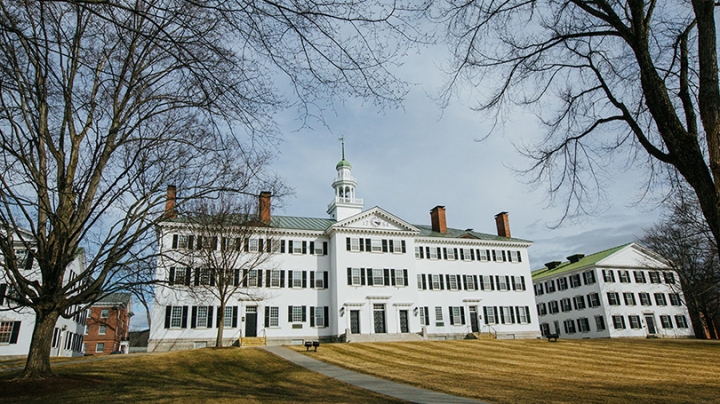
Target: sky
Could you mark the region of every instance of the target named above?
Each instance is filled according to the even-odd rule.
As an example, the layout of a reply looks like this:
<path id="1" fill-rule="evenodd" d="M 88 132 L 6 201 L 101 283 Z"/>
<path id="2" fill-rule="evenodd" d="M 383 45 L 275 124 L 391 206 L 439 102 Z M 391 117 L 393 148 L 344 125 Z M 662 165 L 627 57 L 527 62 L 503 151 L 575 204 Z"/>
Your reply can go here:
<path id="1" fill-rule="evenodd" d="M 439 65 L 449 59 L 443 47 L 427 47 L 407 58 L 397 74 L 412 85 L 402 108 L 380 110 L 371 103 L 353 99 L 335 103 L 333 112 L 326 112 L 324 124 L 310 122 L 311 128 L 303 127 L 295 110 L 287 110 L 276 117 L 284 137 L 271 168 L 295 192 L 278 206 L 273 206 L 273 214 L 323 218 L 328 217 L 326 210 L 334 195 L 331 184 L 336 175 L 335 165 L 341 158 L 340 135 L 345 137 L 345 156 L 352 166 L 357 183 L 356 196 L 364 199 L 364 210 L 377 206 L 412 224 L 430 224 L 430 210 L 437 205 L 446 206 L 447 226 L 496 234 L 494 215 L 503 211 L 508 211 L 512 236 L 534 242 L 529 250 L 531 270 L 541 269 L 545 263 L 579 253 L 586 255 L 636 240 L 659 218 L 660 212 L 651 201 L 636 202 L 643 183 L 642 173 L 617 169 L 607 179 L 607 204 L 602 211 L 553 228 L 562 214 L 562 206 L 548 206 L 544 189 L 534 189 L 511 169 L 524 167 L 530 162 L 516 151 L 514 144 L 542 139 L 543 129 L 533 115 L 520 111 L 512 112 L 503 126 L 492 129 L 487 115 L 473 110 L 475 97 L 469 90 L 442 109 L 434 99 L 445 79 Z M 132 329 L 144 329 L 146 320 L 142 308 L 137 304 Z"/>

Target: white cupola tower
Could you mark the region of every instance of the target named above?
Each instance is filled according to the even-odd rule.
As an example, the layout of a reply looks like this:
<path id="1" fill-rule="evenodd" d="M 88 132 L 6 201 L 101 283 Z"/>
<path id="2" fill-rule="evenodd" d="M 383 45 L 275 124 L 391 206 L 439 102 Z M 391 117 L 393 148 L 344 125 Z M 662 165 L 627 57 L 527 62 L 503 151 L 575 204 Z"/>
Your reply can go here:
<path id="1" fill-rule="evenodd" d="M 355 191 L 357 184 L 351 172 L 352 168 L 351 164 L 345 159 L 344 150 L 344 138 L 341 138 L 342 144 L 342 160 L 336 165 L 337 175 L 332 184 L 335 191 L 335 195 L 333 201 L 329 204 L 327 212 L 331 217 L 339 221 L 361 212 L 363 207 L 363 200 L 356 197 Z"/>

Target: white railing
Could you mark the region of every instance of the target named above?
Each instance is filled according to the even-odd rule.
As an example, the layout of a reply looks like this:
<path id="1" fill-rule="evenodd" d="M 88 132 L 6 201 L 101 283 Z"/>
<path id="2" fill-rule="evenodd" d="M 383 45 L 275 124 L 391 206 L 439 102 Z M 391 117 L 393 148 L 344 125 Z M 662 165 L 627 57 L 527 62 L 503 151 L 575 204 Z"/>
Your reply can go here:
<path id="1" fill-rule="evenodd" d="M 333 204 L 344 203 L 354 204 L 358 204 L 362 205 L 363 203 L 363 199 L 361 198 L 351 198 L 339 197 L 335 197 L 335 198 L 334 202 L 330 203 L 328 206 L 329 209 Z"/>

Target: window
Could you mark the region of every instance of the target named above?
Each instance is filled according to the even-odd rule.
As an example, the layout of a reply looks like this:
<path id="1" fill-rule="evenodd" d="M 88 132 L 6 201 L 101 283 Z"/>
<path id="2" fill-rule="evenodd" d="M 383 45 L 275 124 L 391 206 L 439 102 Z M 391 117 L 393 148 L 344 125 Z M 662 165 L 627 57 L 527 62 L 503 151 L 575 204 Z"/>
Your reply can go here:
<path id="1" fill-rule="evenodd" d="M 557 280 L 558 286 L 558 290 L 567 290 L 568 288 L 567 278 L 566 277 L 562 277 Z"/>
<path id="2" fill-rule="evenodd" d="M 216 250 L 217 248 L 217 239 L 216 237 L 208 236 L 201 236 L 199 237 L 200 241 L 200 245 L 203 249 L 208 250 Z"/>
<path id="3" fill-rule="evenodd" d="M 543 285 L 542 283 L 539 283 L 534 285 L 534 289 L 536 297 L 544 294 Z"/>
<path id="4" fill-rule="evenodd" d="M 313 251 L 314 255 L 324 255 L 325 251 L 323 242 L 321 241 L 316 241 L 313 243 L 311 243 L 314 247 Z"/>
<path id="5" fill-rule="evenodd" d="M 454 306 L 456 307 L 451 307 L 451 311 L 452 315 L 451 322 L 452 325 L 460 325 L 465 324 L 464 317 L 462 314 L 461 307 L 460 307 Z"/>
<path id="6" fill-rule="evenodd" d="M 417 274 L 417 286 L 418 290 L 422 290 L 423 288 L 422 276 L 421 274 Z"/>
<path id="7" fill-rule="evenodd" d="M 541 323 L 540 326 L 541 331 L 541 335 L 544 337 L 548 336 L 550 333 L 550 328 L 548 323 Z"/>
<path id="8" fill-rule="evenodd" d="M 515 290 L 520 291 L 525 290 L 524 278 L 521 276 L 517 276 L 513 277 L 513 290 Z"/>
<path id="9" fill-rule="evenodd" d="M 249 271 L 248 272 L 248 282 L 247 282 L 249 287 L 257 287 L 258 285 L 258 271 L 254 269 Z"/>
<path id="10" fill-rule="evenodd" d="M 554 293 L 556 289 L 555 286 L 555 280 L 545 281 L 545 288 L 548 294 L 549 293 Z"/>
<path id="11" fill-rule="evenodd" d="M 521 258 L 520 251 L 513 250 L 509 250 L 511 251 L 508 251 L 509 261 L 512 262 L 521 262 Z"/>
<path id="12" fill-rule="evenodd" d="M 447 248 L 446 251 L 447 256 L 447 260 L 454 260 L 456 259 L 455 254 L 455 249 L 453 248 Z"/>
<path id="13" fill-rule="evenodd" d="M 478 254 L 478 260 L 483 261 L 489 261 L 488 250 L 477 250 Z"/>
<path id="14" fill-rule="evenodd" d="M 251 252 L 258 252 L 259 246 L 259 244 L 258 239 L 253 238 L 248 240 L 248 251 Z"/>
<path id="15" fill-rule="evenodd" d="M 622 283 L 630 283 L 630 281 L 629 272 L 626 270 L 618 270 L 620 281 Z"/>
<path id="16" fill-rule="evenodd" d="M 109 309 L 102 309 L 101 312 L 101 318 L 108 318 L 109 316 Z"/>
<path id="17" fill-rule="evenodd" d="M 97 343 L 96 345 L 96 349 L 95 351 L 96 353 L 100 353 L 104 352 L 104 343 Z"/>
<path id="18" fill-rule="evenodd" d="M 625 305 L 632 306 L 634 306 L 636 303 L 634 296 L 635 295 L 631 292 L 624 292 L 623 294 L 624 302 L 625 300 Z"/>
<path id="19" fill-rule="evenodd" d="M 498 276 L 497 279 L 498 290 L 503 291 L 509 290 L 509 286 L 507 282 L 507 277 L 505 276 Z"/>
<path id="20" fill-rule="evenodd" d="M 382 240 L 380 239 L 372 239 L 371 242 L 371 251 L 376 253 L 383 252 L 382 245 Z"/>
<path id="21" fill-rule="evenodd" d="M 314 288 L 318 289 L 322 289 L 325 288 L 324 279 L 324 273 L 322 272 L 315 272 L 314 275 Z"/>
<path id="22" fill-rule="evenodd" d="M 436 306 L 435 308 L 436 326 L 444 326 L 443 319 L 442 307 Z"/>
<path id="23" fill-rule="evenodd" d="M 428 250 L 428 258 L 431 259 L 438 259 L 438 252 L 436 247 L 429 247 Z"/>
<path id="24" fill-rule="evenodd" d="M 189 285 L 190 272 L 190 268 L 178 268 L 170 272 L 174 272 L 171 277 L 173 279 L 169 279 L 172 284 L 181 285 Z"/>
<path id="25" fill-rule="evenodd" d="M 595 274 L 593 270 L 591 270 L 583 273 L 583 278 L 585 286 L 586 285 L 590 284 L 594 284 L 596 281 Z"/>
<path id="26" fill-rule="evenodd" d="M 669 293 L 668 296 L 669 296 L 670 304 L 673 306 L 681 306 L 681 302 L 680 295 L 677 293 Z"/>
<path id="27" fill-rule="evenodd" d="M 493 288 L 492 280 L 491 276 L 488 276 L 484 275 L 480 278 L 482 283 L 481 288 L 484 290 L 492 290 Z"/>
<path id="28" fill-rule="evenodd" d="M 359 268 L 352 268 L 351 273 L 352 271 L 352 284 L 353 286 L 357 286 L 361 285 L 362 280 L 361 275 L 361 269 Z"/>
<path id="29" fill-rule="evenodd" d="M 196 327 L 203 328 L 205 328 L 209 327 L 208 320 L 208 316 L 209 312 L 208 310 L 208 306 L 198 306 L 196 310 L 196 317 L 195 321 Z"/>
<path id="30" fill-rule="evenodd" d="M 384 281 L 383 270 L 382 268 L 374 268 L 376 269 L 372 269 L 372 271 L 373 285 L 378 286 L 380 286 L 384 285 Z"/>
<path id="31" fill-rule="evenodd" d="M 620 305 L 619 293 L 615 292 L 607 292 L 608 302 L 609 305 L 616 306 Z"/>
<path id="32" fill-rule="evenodd" d="M 233 320 L 234 314 L 238 313 L 237 312 L 237 307 L 227 306 L 224 309 L 224 328 L 229 328 L 233 327 Z"/>
<path id="33" fill-rule="evenodd" d="M 418 259 L 423 258 L 422 253 L 422 247 L 416 246 L 415 249 L 415 258 Z"/>
<path id="34" fill-rule="evenodd" d="M 485 317 L 486 323 L 489 324 L 497 324 L 497 320 L 495 307 L 484 307 Z"/>
<path id="35" fill-rule="evenodd" d="M 171 309 L 170 327 L 173 328 L 178 328 L 182 327 L 183 313 L 183 307 L 181 306 L 172 306 Z"/>
<path id="36" fill-rule="evenodd" d="M 279 325 L 279 308 L 277 307 L 267 307 L 265 308 L 266 316 L 266 327 L 278 327 Z"/>
<path id="37" fill-rule="evenodd" d="M 649 273 L 649 277 L 650 283 L 654 284 L 658 284 L 661 283 L 660 272 L 656 271 L 650 271 Z"/>
<path id="38" fill-rule="evenodd" d="M 613 317 L 612 315 L 613 325 L 614 329 L 624 329 L 626 328 L 625 324 L 624 317 L 619 315 L 614 315 Z"/>
<path id="39" fill-rule="evenodd" d="M 603 278 L 604 281 L 607 282 L 615 282 L 614 271 L 612 270 L 602 270 Z"/>
<path id="40" fill-rule="evenodd" d="M 560 300 L 561 308 L 563 312 L 568 312 L 572 310 L 571 302 L 569 298 L 564 298 Z"/>
<path id="41" fill-rule="evenodd" d="M 585 309 L 585 300 L 584 296 L 580 295 L 574 297 L 574 302 L 575 308 L 576 310 L 580 310 Z"/>
<path id="42" fill-rule="evenodd" d="M 281 280 L 280 270 L 270 270 L 270 287 L 280 287 L 280 278 Z"/>
<path id="43" fill-rule="evenodd" d="M 462 260 L 466 261 L 470 261 L 474 259 L 474 254 L 473 249 L 467 248 L 465 248 L 461 250 L 461 256 Z"/>
<path id="44" fill-rule="evenodd" d="M 355 252 L 360 251 L 360 240 L 357 238 L 350 238 L 350 251 L 351 251 Z"/>
<path id="45" fill-rule="evenodd" d="M 641 292 L 637 295 L 639 295 L 640 304 L 644 306 L 648 306 L 652 305 L 650 295 L 649 293 Z"/>
<path id="46" fill-rule="evenodd" d="M 526 324 L 530 322 L 530 316 L 528 310 L 528 308 L 523 306 L 518 306 L 520 307 L 516 307 L 517 317 L 519 323 L 522 324 Z"/>
<path id="47" fill-rule="evenodd" d="M 606 328 L 604 318 L 603 316 L 595 316 L 596 330 L 599 331 L 604 331 Z"/>
<path id="48" fill-rule="evenodd" d="M 573 288 L 580 287 L 581 285 L 580 274 L 574 274 L 569 277 L 570 279 L 570 286 Z"/>
<path id="49" fill-rule="evenodd" d="M 294 240 L 289 241 L 289 242 L 292 247 L 291 249 L 291 253 L 294 254 L 300 255 L 305 253 L 306 243 L 306 241 Z"/>
<path id="50" fill-rule="evenodd" d="M 441 289 L 440 288 L 440 276 L 435 274 L 433 274 L 432 277 L 432 289 L 437 290 Z"/>
<path id="51" fill-rule="evenodd" d="M 600 301 L 598 293 L 590 293 L 588 296 L 588 304 L 591 308 L 600 306 Z"/>
<path id="52" fill-rule="evenodd" d="M 303 284 L 303 271 L 299 271 L 295 270 L 290 272 L 288 276 L 290 278 L 291 276 L 292 282 L 291 287 L 294 288 L 302 288 Z"/>
<path id="53" fill-rule="evenodd" d="M 105 325 L 100 325 L 99 327 L 98 334 L 101 335 L 105 335 L 107 330 L 107 326 Z"/>
<path id="54" fill-rule="evenodd" d="M 212 274 L 212 270 L 209 268 L 203 268 L 198 270 L 200 270 L 199 283 L 199 285 L 206 285 L 204 286 L 210 285 L 210 286 L 214 285 Z"/>
<path id="55" fill-rule="evenodd" d="M 641 322 L 640 321 L 640 317 L 636 315 L 629 315 L 628 318 L 629 318 L 630 328 L 633 329 L 638 329 L 642 328 Z"/>
<path id="56" fill-rule="evenodd" d="M 570 319 L 564 321 L 564 329 L 566 334 L 572 334 L 576 333 L 576 330 L 574 321 Z"/>
<path id="57" fill-rule="evenodd" d="M 449 275 L 448 280 L 448 289 L 451 290 L 458 290 L 458 286 L 457 277 L 454 275 Z"/>
<path id="58" fill-rule="evenodd" d="M 501 317 L 502 323 L 507 324 L 514 324 L 513 307 L 509 306 L 502 306 L 501 308 L 500 306 L 501 313 Z"/>
<path id="59" fill-rule="evenodd" d="M 394 270 L 395 276 L 395 285 L 397 286 L 408 286 L 406 285 L 405 285 L 404 272 L 402 269 L 396 269 L 398 270 Z"/>
<path id="60" fill-rule="evenodd" d="M 559 310 L 558 302 L 555 300 L 548 302 L 548 306 L 550 314 L 556 314 L 560 311 Z"/>
<path id="61" fill-rule="evenodd" d="M 317 327 L 325 327 L 325 316 L 324 318 L 325 307 L 317 306 L 318 307 L 314 307 L 314 317 L 313 315 L 314 321 L 314 326 Z"/>
<path id="62" fill-rule="evenodd" d="M 546 303 L 539 303 L 538 305 L 537 303 L 537 308 L 538 314 L 539 316 L 543 316 L 547 314 L 547 308 Z"/>
<path id="63" fill-rule="evenodd" d="M 683 315 L 676 315 L 675 318 L 675 320 L 677 328 L 688 328 L 688 324 L 685 316 Z"/>
<path id="64" fill-rule="evenodd" d="M 590 332 L 590 330 L 588 318 L 578 318 L 577 321 L 578 331 L 581 333 L 586 333 Z"/>
<path id="65" fill-rule="evenodd" d="M 290 321 L 293 322 L 303 322 L 304 320 L 303 312 L 304 306 L 290 306 L 291 308 L 290 312 L 291 310 Z"/>
<path id="66" fill-rule="evenodd" d="M 465 281 L 466 289 L 469 290 L 477 290 L 477 286 L 475 284 L 474 277 L 471 275 L 465 275 Z"/>
<path id="67" fill-rule="evenodd" d="M 670 284 L 675 284 L 675 278 L 674 273 L 670 272 L 666 272 L 662 273 L 664 274 L 665 283 Z"/>
<path id="68" fill-rule="evenodd" d="M 661 315 L 660 318 L 662 327 L 666 329 L 672 329 L 673 327 L 671 316 L 667 315 Z"/>
<path id="69" fill-rule="evenodd" d="M 179 235 L 177 238 L 177 248 L 182 249 L 192 249 L 193 240 L 193 236 L 183 235 Z"/>
<path id="70" fill-rule="evenodd" d="M 426 307 L 419 307 L 420 323 L 421 325 L 426 326 L 424 325 L 429 325 L 429 321 L 428 316 L 429 314 Z"/>
<path id="71" fill-rule="evenodd" d="M 16 344 L 19 332 L 20 324 L 21 322 L 8 321 L 0 322 L 0 344 Z"/>
<path id="72" fill-rule="evenodd" d="M 505 252 L 502 250 L 492 250 L 493 257 L 493 261 L 500 262 L 506 261 L 505 260 Z"/>
<path id="73" fill-rule="evenodd" d="M 636 284 L 637 283 L 646 283 L 645 275 L 643 271 L 634 271 L 634 276 Z"/>
<path id="74" fill-rule="evenodd" d="M 655 293 L 654 296 L 656 304 L 656 305 L 661 306 L 666 306 L 667 304 L 665 296 L 663 293 Z"/>

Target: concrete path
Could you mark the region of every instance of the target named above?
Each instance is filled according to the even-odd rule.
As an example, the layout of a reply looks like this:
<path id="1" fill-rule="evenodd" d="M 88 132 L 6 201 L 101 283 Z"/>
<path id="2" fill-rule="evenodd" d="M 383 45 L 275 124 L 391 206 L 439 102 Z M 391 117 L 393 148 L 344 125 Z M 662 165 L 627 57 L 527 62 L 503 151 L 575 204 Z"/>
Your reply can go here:
<path id="1" fill-rule="evenodd" d="M 261 347 L 280 357 L 305 368 L 361 388 L 392 397 L 416 403 L 479 404 L 487 404 L 480 401 L 445 394 L 422 389 L 403 384 L 393 382 L 367 375 L 362 374 L 332 365 L 316 360 L 286 348 L 278 346 Z"/>

